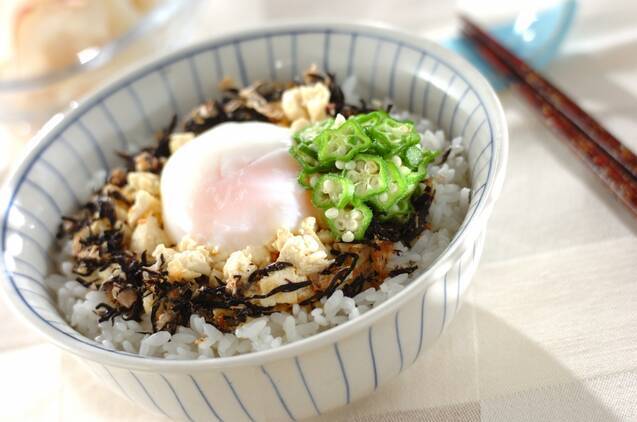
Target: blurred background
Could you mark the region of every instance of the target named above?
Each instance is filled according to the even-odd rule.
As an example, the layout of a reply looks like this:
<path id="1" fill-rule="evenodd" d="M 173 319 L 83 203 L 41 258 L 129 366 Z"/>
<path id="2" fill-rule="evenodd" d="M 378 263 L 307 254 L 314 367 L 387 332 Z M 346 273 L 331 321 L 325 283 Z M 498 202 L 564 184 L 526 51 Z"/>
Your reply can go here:
<path id="1" fill-rule="evenodd" d="M 404 411 L 402 421 L 419 419 L 410 409 L 431 409 L 476 411 L 477 420 L 637 420 L 637 282 L 637 226 L 633 217 L 542 123 L 506 85 L 497 85 L 510 128 L 511 148 L 507 180 L 493 216 L 481 265 L 467 299 L 450 330 L 419 363 L 375 395 L 343 410 L 338 419 L 383 420 L 379 416 L 390 410 Z M 537 15 L 532 12 L 564 2 L 533 0 L 440 1 L 436 0 L 323 0 L 319 1 L 257 0 L 0 0 L 0 181 L 4 180 L 25 150 L 29 139 L 52 117 L 131 68 L 183 46 L 226 32 L 282 20 L 317 19 L 375 22 L 419 34 L 457 48 L 458 11 L 467 12 L 486 27 L 496 28 L 504 24 L 520 29 L 521 40 L 530 42 L 544 34 L 526 31 Z M 559 21 L 555 26 L 565 39 L 548 37 L 536 52 L 545 58 L 542 72 L 635 151 L 637 146 L 637 0 L 578 0 L 572 25 Z M 0 306 L 0 362 L 1 420 L 146 420 L 149 416 L 122 399 L 116 401 L 68 355 L 24 328 L 6 308 Z M 427 373 L 425 392 L 411 391 L 410 384 Z"/>

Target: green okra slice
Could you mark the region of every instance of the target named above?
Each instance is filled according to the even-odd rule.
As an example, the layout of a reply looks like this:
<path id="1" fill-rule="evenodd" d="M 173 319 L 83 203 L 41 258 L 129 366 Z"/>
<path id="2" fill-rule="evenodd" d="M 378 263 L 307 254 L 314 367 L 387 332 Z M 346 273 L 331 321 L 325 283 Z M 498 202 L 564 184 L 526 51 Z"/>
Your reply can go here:
<path id="1" fill-rule="evenodd" d="M 344 175 L 354 184 L 354 195 L 356 199 L 365 200 L 376 194 L 386 191 L 388 182 L 387 177 L 387 164 L 385 160 L 379 156 L 368 154 L 359 154 L 350 162 L 345 165 Z"/>
<path id="2" fill-rule="evenodd" d="M 413 206 L 411 202 L 411 197 L 407 196 L 400 200 L 386 211 L 387 212 L 380 213 L 379 218 L 381 221 L 394 220 L 404 221 L 407 220 L 413 211 Z"/>
<path id="3" fill-rule="evenodd" d="M 296 143 L 305 144 L 316 150 L 316 145 L 313 141 L 325 130 L 331 128 L 334 122 L 334 118 L 329 118 L 312 124 L 296 132 L 293 136 L 293 138 Z"/>
<path id="4" fill-rule="evenodd" d="M 355 200 L 342 209 L 329 208 L 325 211 L 325 215 L 328 225 L 336 239 L 345 242 L 350 242 L 363 239 L 366 231 L 370 224 L 373 216 L 371 209 L 359 201 Z"/>
<path id="5" fill-rule="evenodd" d="M 371 140 L 356 121 L 349 119 L 336 129 L 329 129 L 325 130 L 317 137 L 315 141 L 318 147 L 318 159 L 322 165 L 327 165 L 333 163 L 338 160 L 343 161 L 349 161 L 358 153 L 367 149 L 372 144 Z"/>
<path id="6" fill-rule="evenodd" d="M 369 133 L 372 138 L 381 145 L 385 151 L 396 153 L 404 150 L 407 148 L 420 142 L 420 136 L 415 129 L 413 123 L 406 121 L 401 121 L 388 117 L 369 129 Z"/>
<path id="7" fill-rule="evenodd" d="M 371 197 L 370 201 L 376 209 L 382 212 L 388 211 L 393 205 L 405 195 L 407 187 L 407 183 L 405 178 L 400 173 L 397 166 L 392 161 L 387 162 L 388 176 L 388 186 L 385 192 L 378 193 Z"/>
<path id="8" fill-rule="evenodd" d="M 290 147 L 289 152 L 296 160 L 301 166 L 303 171 L 310 172 L 316 172 L 325 170 L 329 168 L 329 166 L 322 165 L 320 161 L 318 160 L 316 151 L 315 151 L 309 146 L 305 144 L 297 144 Z"/>
<path id="9" fill-rule="evenodd" d="M 340 175 L 334 174 L 325 174 L 320 177 L 313 188 L 312 201 L 316 207 L 325 209 L 334 207 L 338 209 L 343 208 L 352 201 L 354 192 L 354 186 L 350 180 Z"/>
<path id="10" fill-rule="evenodd" d="M 313 189 L 321 174 L 317 172 L 313 171 L 301 170 L 298 175 L 297 180 L 300 185 L 306 189 Z"/>

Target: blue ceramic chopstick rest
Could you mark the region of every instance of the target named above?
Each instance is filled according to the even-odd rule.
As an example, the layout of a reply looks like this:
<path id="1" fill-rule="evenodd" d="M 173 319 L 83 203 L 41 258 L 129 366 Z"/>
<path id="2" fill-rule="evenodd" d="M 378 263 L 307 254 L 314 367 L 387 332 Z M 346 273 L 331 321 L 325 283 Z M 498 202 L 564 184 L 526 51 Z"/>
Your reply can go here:
<path id="1" fill-rule="evenodd" d="M 514 21 L 497 25 L 490 29 L 491 34 L 536 69 L 542 69 L 556 56 L 566 36 L 572 25 L 576 10 L 576 0 L 564 0 L 551 7 L 539 10 L 535 9 L 528 9 L 520 12 Z M 507 82 L 495 72 L 491 68 L 475 51 L 470 42 L 460 36 L 443 40 L 442 44 L 460 54 L 480 70 L 497 90 L 501 90 L 507 87 Z"/>

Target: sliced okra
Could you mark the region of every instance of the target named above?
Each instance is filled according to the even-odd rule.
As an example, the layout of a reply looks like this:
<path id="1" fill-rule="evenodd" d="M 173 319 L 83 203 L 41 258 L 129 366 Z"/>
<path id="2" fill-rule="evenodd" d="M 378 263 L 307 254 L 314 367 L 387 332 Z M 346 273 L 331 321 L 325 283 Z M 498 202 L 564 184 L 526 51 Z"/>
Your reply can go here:
<path id="1" fill-rule="evenodd" d="M 400 155 L 403 163 L 407 166 L 412 169 L 416 169 L 423 160 L 424 153 L 421 145 L 419 143 L 406 148 Z"/>
<path id="2" fill-rule="evenodd" d="M 360 114 L 352 117 L 352 119 L 356 121 L 365 131 L 375 126 L 385 119 L 389 117 L 388 113 L 381 110 L 376 111 L 364 114 Z"/>
<path id="3" fill-rule="evenodd" d="M 382 145 L 386 151 L 399 152 L 413 145 L 417 144 L 420 140 L 420 136 L 415 129 L 413 123 L 405 121 L 401 121 L 388 117 L 378 123 L 369 129 L 370 136 L 377 142 Z"/>
<path id="4" fill-rule="evenodd" d="M 401 174 L 397 167 L 392 161 L 387 162 L 388 178 L 387 176 L 388 184 L 387 189 L 383 192 L 377 193 L 370 198 L 370 201 L 378 211 L 386 211 L 405 195 L 407 187 L 406 179 Z"/>
<path id="5" fill-rule="evenodd" d="M 293 135 L 293 139 L 298 143 L 305 144 L 316 151 L 316 145 L 313 141 L 325 130 L 330 128 L 334 122 L 334 118 L 330 118 L 310 125 L 298 131 Z"/>
<path id="6" fill-rule="evenodd" d="M 381 221 L 394 220 L 398 220 L 402 221 L 406 220 L 413 211 L 413 206 L 411 202 L 411 196 L 406 196 L 400 200 L 386 211 L 382 213 L 380 213 L 379 218 Z"/>
<path id="7" fill-rule="evenodd" d="M 342 209 L 333 208 L 329 208 L 325 211 L 325 215 L 328 225 L 336 239 L 345 242 L 351 242 L 355 240 L 362 240 L 373 216 L 371 209 L 359 201 L 354 201 Z"/>
<path id="8" fill-rule="evenodd" d="M 315 206 L 325 209 L 330 208 L 334 208 L 341 209 L 353 200 L 354 186 L 350 180 L 342 176 L 334 174 L 321 175 L 313 188 L 313 192 L 312 199 Z"/>
<path id="9" fill-rule="evenodd" d="M 298 183 L 302 186 L 307 189 L 313 189 L 321 175 L 316 172 L 312 172 L 304 170 L 300 170 L 298 178 L 297 176 Z"/>
<path id="10" fill-rule="evenodd" d="M 290 153 L 297 161 L 301 165 L 302 169 L 308 172 L 316 172 L 327 168 L 321 164 L 316 155 L 317 155 L 315 151 L 305 144 L 298 144 L 293 146 L 289 149 Z"/>
<path id="11" fill-rule="evenodd" d="M 358 153 L 367 149 L 371 144 L 371 140 L 356 121 L 350 119 L 336 129 L 328 129 L 323 131 L 316 139 L 316 143 L 318 147 L 318 159 L 320 163 L 325 165 L 333 163 L 338 160 L 343 161 L 349 161 Z"/>
<path id="12" fill-rule="evenodd" d="M 385 160 L 378 156 L 367 154 L 359 154 L 351 161 L 355 164 L 345 166 L 344 175 L 354 184 L 354 196 L 360 200 L 365 200 L 376 194 L 386 191 L 387 187 L 387 164 Z"/>

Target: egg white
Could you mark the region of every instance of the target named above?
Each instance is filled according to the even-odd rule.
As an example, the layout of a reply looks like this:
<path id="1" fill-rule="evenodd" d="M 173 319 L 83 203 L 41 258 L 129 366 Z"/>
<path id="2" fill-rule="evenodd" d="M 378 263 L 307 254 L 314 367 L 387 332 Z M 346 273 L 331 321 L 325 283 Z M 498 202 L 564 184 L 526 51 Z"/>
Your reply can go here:
<path id="1" fill-rule="evenodd" d="M 295 229 L 304 217 L 313 214 L 308 194 L 298 183 L 296 179 L 300 168 L 287 152 L 291 142 L 291 130 L 273 124 L 260 122 L 229 122 L 217 126 L 201 134 L 177 150 L 165 164 L 161 178 L 161 190 L 164 228 L 172 241 L 177 242 L 187 236 L 199 241 L 229 252 L 251 245 L 255 246 L 265 244 L 273 238 L 279 228 Z"/>

